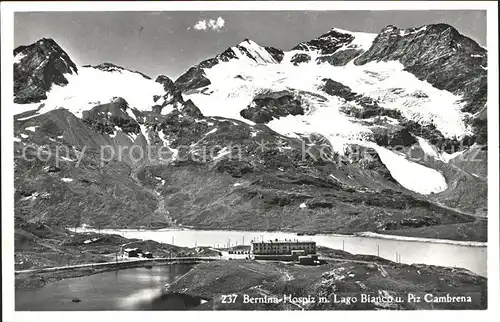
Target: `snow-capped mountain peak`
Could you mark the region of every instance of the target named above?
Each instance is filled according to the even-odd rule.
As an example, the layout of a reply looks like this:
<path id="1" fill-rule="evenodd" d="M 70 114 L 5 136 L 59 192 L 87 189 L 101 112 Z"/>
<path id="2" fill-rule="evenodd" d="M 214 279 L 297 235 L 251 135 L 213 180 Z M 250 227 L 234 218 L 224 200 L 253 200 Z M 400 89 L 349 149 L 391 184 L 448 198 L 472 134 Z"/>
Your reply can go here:
<path id="1" fill-rule="evenodd" d="M 65 67 L 65 72 L 70 74 L 77 73 L 77 67 L 71 60 L 67 53 L 51 38 L 42 38 L 33 44 L 26 46 L 21 46 L 17 47 L 14 51 L 14 59 L 16 64 L 20 63 L 25 57 L 29 57 L 33 60 L 41 58 L 43 56 L 46 58 L 42 61 L 47 61 L 50 59 L 59 59 L 58 63 L 64 64 L 64 66 L 57 66 L 61 68 Z"/>
<path id="2" fill-rule="evenodd" d="M 376 33 L 356 32 L 354 32 L 334 27 L 330 30 L 338 33 L 351 35 L 353 38 L 351 42 L 347 45 L 350 48 L 357 48 L 365 50 L 365 51 L 369 49 L 377 35 Z"/>
<path id="3" fill-rule="evenodd" d="M 52 85 L 65 86 L 68 82 L 66 75 L 74 75 L 78 73 L 78 68 L 68 55 L 53 39 L 47 38 L 43 38 L 30 45 L 17 47 L 14 51 L 14 90 L 16 103 L 27 103 L 36 102 L 46 98 L 46 92 L 51 89 Z"/>
<path id="4" fill-rule="evenodd" d="M 301 43 L 291 50 L 318 51 L 320 54 L 325 55 L 333 54 L 339 50 L 352 49 L 361 50 L 365 51 L 369 49 L 377 34 L 360 32 L 353 32 L 334 27 L 328 32 L 315 39 Z"/>
<path id="5" fill-rule="evenodd" d="M 247 57 L 259 64 L 280 63 L 266 48 L 261 46 L 255 42 L 249 39 L 246 39 L 237 46 L 231 48 L 236 54 L 240 58 Z"/>

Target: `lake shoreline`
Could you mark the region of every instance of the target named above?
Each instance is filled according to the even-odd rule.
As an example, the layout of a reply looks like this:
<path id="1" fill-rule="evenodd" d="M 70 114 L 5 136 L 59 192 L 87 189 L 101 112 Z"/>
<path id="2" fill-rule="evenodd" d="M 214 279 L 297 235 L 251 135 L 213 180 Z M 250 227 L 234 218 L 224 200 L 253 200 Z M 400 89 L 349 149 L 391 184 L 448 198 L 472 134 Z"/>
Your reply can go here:
<path id="1" fill-rule="evenodd" d="M 198 264 L 209 260 L 198 260 L 191 263 L 182 263 L 179 261 L 171 261 L 153 260 L 151 261 L 141 261 L 119 262 L 118 265 L 112 265 L 114 262 L 100 263 L 87 263 L 92 266 L 63 267 L 49 268 L 42 268 L 29 272 L 25 272 L 21 271 L 15 272 L 15 290 L 21 290 L 41 288 L 46 285 L 57 281 L 93 275 L 110 271 L 123 270 L 140 267 L 171 265 L 193 265 L 193 267 Z M 92 265 L 94 264 L 102 264 L 100 265 Z"/>
<path id="2" fill-rule="evenodd" d="M 204 231 L 208 232 L 217 231 L 224 231 L 228 233 L 239 233 L 250 232 L 272 234 L 294 234 L 299 237 L 308 236 L 321 236 L 344 237 L 359 237 L 375 239 L 384 239 L 398 241 L 444 244 L 469 247 L 487 247 L 488 242 L 476 241 L 459 240 L 435 238 L 413 237 L 414 236 L 394 235 L 384 234 L 377 232 L 371 232 L 367 231 L 363 232 L 358 232 L 346 234 L 334 233 L 304 233 L 289 231 L 273 231 L 251 230 L 245 230 L 223 229 L 216 230 L 210 229 L 186 228 L 181 228 L 177 229 L 173 228 L 149 229 L 111 228 L 101 228 L 101 231 L 118 231 L 126 233 L 127 232 L 163 232 L 186 231 Z M 96 232 L 98 229 L 88 226 L 76 228 L 78 232 Z"/>
<path id="3" fill-rule="evenodd" d="M 248 229 L 220 228 L 216 229 L 203 227 L 182 225 L 173 227 L 153 228 L 139 227 L 141 228 L 101 227 L 100 230 L 118 230 L 126 232 L 148 231 L 155 232 L 184 231 L 225 231 L 229 233 L 234 232 L 276 233 L 285 234 L 293 234 L 299 236 L 344 236 L 348 237 L 357 236 L 372 238 L 381 238 L 388 239 L 409 241 L 444 243 L 463 246 L 472 246 L 485 247 L 488 240 L 481 237 L 475 236 L 471 238 L 448 238 L 436 237 L 433 235 L 428 235 L 416 236 L 408 233 L 408 231 L 403 230 L 387 231 L 387 233 L 379 231 L 361 231 L 345 232 L 323 231 L 310 231 L 297 229 L 283 230 L 270 230 Z M 69 230 L 86 231 L 96 231 L 100 228 L 98 228 L 86 225 L 79 227 L 65 228 Z M 426 228 L 433 229 L 438 229 L 443 227 L 439 226 L 431 226 Z"/>
<path id="4" fill-rule="evenodd" d="M 470 241 L 461 241 L 446 239 L 432 238 L 428 238 L 412 237 L 400 235 L 390 235 L 382 234 L 374 232 L 360 232 L 352 235 L 361 237 L 379 239 L 384 239 L 402 241 L 431 243 L 442 244 L 447 244 L 460 246 L 475 247 L 487 247 L 488 242 Z"/>

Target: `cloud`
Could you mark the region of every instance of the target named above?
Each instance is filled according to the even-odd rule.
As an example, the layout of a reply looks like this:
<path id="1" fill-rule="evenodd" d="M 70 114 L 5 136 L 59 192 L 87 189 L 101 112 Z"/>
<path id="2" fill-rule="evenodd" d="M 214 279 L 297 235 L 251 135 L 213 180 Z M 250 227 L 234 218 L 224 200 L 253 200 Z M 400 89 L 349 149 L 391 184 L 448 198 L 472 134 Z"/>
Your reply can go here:
<path id="1" fill-rule="evenodd" d="M 219 31 L 225 26 L 225 20 L 221 17 L 216 18 L 218 19 L 206 19 L 198 21 L 193 27 L 195 30 L 204 31 L 210 30 Z"/>

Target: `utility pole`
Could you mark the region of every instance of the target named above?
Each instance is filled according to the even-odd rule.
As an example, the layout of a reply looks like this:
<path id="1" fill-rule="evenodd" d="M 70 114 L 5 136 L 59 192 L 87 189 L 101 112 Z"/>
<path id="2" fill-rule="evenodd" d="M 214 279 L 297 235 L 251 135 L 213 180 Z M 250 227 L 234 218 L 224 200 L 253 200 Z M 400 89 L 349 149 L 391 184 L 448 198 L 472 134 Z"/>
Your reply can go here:
<path id="1" fill-rule="evenodd" d="M 242 236 L 242 245 L 246 244 L 245 243 L 244 240 L 244 236 Z"/>
<path id="2" fill-rule="evenodd" d="M 396 263 L 398 263 L 398 258 L 399 260 L 398 255 L 398 254 L 396 251 Z"/>
<path id="3" fill-rule="evenodd" d="M 379 245 L 377 245 L 377 256 L 380 257 Z"/>
<path id="4" fill-rule="evenodd" d="M 344 252 L 345 248 L 345 242 L 343 239 L 342 244 L 342 249 Z"/>
<path id="5" fill-rule="evenodd" d="M 174 236 L 172 236 L 172 245 L 174 245 Z"/>

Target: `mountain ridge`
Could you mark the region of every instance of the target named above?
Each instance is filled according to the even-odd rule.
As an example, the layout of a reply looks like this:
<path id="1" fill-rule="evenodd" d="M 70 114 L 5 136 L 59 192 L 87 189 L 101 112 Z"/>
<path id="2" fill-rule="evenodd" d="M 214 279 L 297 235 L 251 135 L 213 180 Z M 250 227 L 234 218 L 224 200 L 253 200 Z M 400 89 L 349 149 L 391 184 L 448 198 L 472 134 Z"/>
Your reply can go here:
<path id="1" fill-rule="evenodd" d="M 16 214 L 30 220 L 115 227 L 188 225 L 203 228 L 328 231 L 346 233 L 363 231 L 411 233 L 423 227 L 437 232 L 449 227 L 482 226 L 486 203 L 486 182 L 480 178 L 486 168 L 486 125 L 485 112 L 486 93 L 484 88 L 474 91 L 474 85 L 485 83 L 484 57 L 448 58 L 444 76 L 438 76 L 427 60 L 426 76 L 415 68 L 425 63 L 425 57 L 458 52 L 457 57 L 483 52 L 442 26 L 428 28 L 447 31 L 441 34 L 419 28 L 399 29 L 387 26 L 380 34 L 367 36 L 334 28 L 315 40 L 301 43 L 289 51 L 259 45 L 247 39 L 217 55 L 199 63 L 175 80 L 161 74 L 154 81 L 146 75 L 109 63 L 75 69 L 42 69 L 49 74 L 63 75 L 66 81 L 32 88 L 36 94 L 25 103 L 40 99 L 40 106 L 15 116 Z M 29 145 L 44 147 L 53 152 L 59 147 L 69 148 L 66 159 L 30 163 L 22 160 L 22 150 Z M 18 69 L 18 83 L 36 73 L 29 60 L 38 61 L 36 53 L 13 65 Z M 122 147 L 133 151 L 122 158 L 102 159 L 103 146 L 115 151 Z M 463 238 L 485 240 L 484 231 L 474 228 Z M 417 50 L 402 50 L 424 40 L 433 46 Z M 154 147 L 152 158 L 139 158 L 140 151 Z M 72 67 L 66 53 L 62 67 Z M 403 152 L 392 151 L 394 146 L 404 146 Z M 443 85 L 440 89 L 421 79 Z M 17 55 L 30 46 L 16 48 Z M 417 182 L 419 176 L 428 178 L 427 182 Z M 159 158 L 160 152 L 166 152 L 166 159 Z M 465 71 L 457 68 L 466 63 Z M 472 155 L 481 161 L 475 164 Z M 366 38 L 374 41 L 368 46 Z"/>

